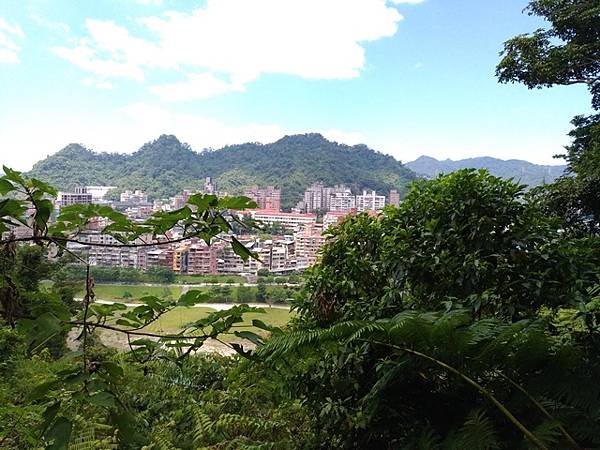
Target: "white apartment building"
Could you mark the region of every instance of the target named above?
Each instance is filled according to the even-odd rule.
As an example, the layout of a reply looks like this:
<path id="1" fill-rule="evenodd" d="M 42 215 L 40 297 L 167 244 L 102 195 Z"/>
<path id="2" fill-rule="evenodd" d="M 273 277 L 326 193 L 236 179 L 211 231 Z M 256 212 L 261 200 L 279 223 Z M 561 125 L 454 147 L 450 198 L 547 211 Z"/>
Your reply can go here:
<path id="1" fill-rule="evenodd" d="M 356 209 L 360 212 L 371 210 L 372 211 L 378 211 L 382 210 L 385 206 L 385 202 L 386 200 L 385 196 L 377 195 L 375 191 L 371 191 L 363 190 L 362 195 L 356 195 Z"/>
<path id="2" fill-rule="evenodd" d="M 335 211 L 348 212 L 356 208 L 356 201 L 355 196 L 351 193 L 350 189 L 346 189 L 348 190 L 334 192 L 330 197 L 329 211 Z"/>
<path id="3" fill-rule="evenodd" d="M 143 191 L 139 190 L 131 191 L 132 190 L 127 190 L 120 194 L 120 201 L 123 203 L 148 203 L 148 197 Z"/>
<path id="4" fill-rule="evenodd" d="M 245 213 L 249 214 L 254 220 L 263 222 L 272 225 L 279 222 L 283 227 L 296 230 L 305 225 L 316 224 L 317 216 L 314 214 L 292 213 L 287 213 L 270 210 L 262 210 L 258 209 L 256 210 L 247 210 Z"/>
<path id="5" fill-rule="evenodd" d="M 86 186 L 86 192 L 92 195 L 92 202 L 97 203 L 102 201 L 108 192 L 112 189 L 116 189 L 116 186 Z"/>

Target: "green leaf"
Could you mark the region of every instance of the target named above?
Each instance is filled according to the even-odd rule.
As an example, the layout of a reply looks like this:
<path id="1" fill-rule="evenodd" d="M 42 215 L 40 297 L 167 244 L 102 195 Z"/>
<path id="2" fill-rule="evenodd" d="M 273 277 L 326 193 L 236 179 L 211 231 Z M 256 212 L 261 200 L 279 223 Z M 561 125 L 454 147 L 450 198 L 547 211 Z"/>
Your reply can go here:
<path id="1" fill-rule="evenodd" d="M 262 339 L 258 334 L 248 331 L 235 331 L 234 334 L 239 337 L 250 341 L 256 345 L 261 345 L 264 343 Z"/>
<path id="2" fill-rule="evenodd" d="M 51 380 L 38 385 L 28 394 L 27 399 L 28 402 L 32 402 L 40 399 L 44 397 L 53 388 L 59 384 L 59 380 Z"/>
<path id="3" fill-rule="evenodd" d="M 245 261 L 246 261 L 251 257 L 255 259 L 258 259 L 256 254 L 252 252 L 248 249 L 236 238 L 232 236 L 231 239 L 232 239 L 231 243 L 233 251 Z"/>
<path id="4" fill-rule="evenodd" d="M 252 325 L 257 328 L 265 330 L 271 332 L 275 334 L 279 334 L 283 332 L 281 328 L 269 325 L 265 323 L 259 319 L 253 319 L 252 321 Z"/>
<path id="5" fill-rule="evenodd" d="M 142 323 L 138 321 L 132 321 L 124 319 L 121 318 L 121 319 L 116 320 L 115 324 L 129 327 L 137 327 L 142 325 Z"/>
<path id="6" fill-rule="evenodd" d="M 3 178 L 0 178 L 0 193 L 1 195 L 5 195 L 10 192 L 15 190 L 13 184 L 9 181 Z"/>
<path id="7" fill-rule="evenodd" d="M 61 322 L 54 314 L 48 313 L 44 313 L 32 322 L 32 327 L 28 336 L 31 352 L 35 352 L 45 344 L 50 339 L 62 331 Z"/>
<path id="8" fill-rule="evenodd" d="M 131 342 L 132 347 L 133 346 L 143 346 L 156 347 L 156 342 L 155 342 L 150 339 L 138 339 Z"/>
<path id="9" fill-rule="evenodd" d="M 40 180 L 33 178 L 29 181 L 31 181 L 31 185 L 40 191 L 44 193 L 48 194 L 52 196 L 56 196 L 57 194 L 57 190 L 52 186 Z"/>
<path id="10" fill-rule="evenodd" d="M 118 379 L 123 377 L 124 373 L 124 371 L 122 367 L 118 364 L 114 362 L 108 361 L 104 361 L 101 366 L 101 370 L 105 371 L 110 377 L 112 379 Z"/>
<path id="11" fill-rule="evenodd" d="M 23 186 L 25 183 L 25 181 L 20 172 L 11 169 L 6 166 L 3 166 L 3 171 L 5 175 L 4 179 L 5 178 L 9 180 L 19 184 Z"/>
<path id="12" fill-rule="evenodd" d="M 236 197 L 226 197 L 219 199 L 218 205 L 222 208 L 237 210 L 250 209 L 257 208 L 257 203 L 248 197 L 244 196 L 238 196 Z"/>
<path id="13" fill-rule="evenodd" d="M 53 425 L 46 434 L 46 439 L 53 442 L 50 446 L 47 447 L 48 450 L 67 450 L 71 435 L 73 426 L 72 422 L 68 419 L 64 417 L 60 416 L 56 420 Z"/>
<path id="14" fill-rule="evenodd" d="M 207 194 L 208 195 L 202 194 L 194 194 L 188 198 L 187 203 L 196 206 L 199 212 L 205 211 L 212 206 L 217 206 L 217 198 L 215 195 Z"/>
<path id="15" fill-rule="evenodd" d="M 48 428 L 56 416 L 59 410 L 61 405 L 61 401 L 56 401 L 47 407 L 42 414 L 44 421 L 42 425 L 42 433 L 45 433 Z"/>
<path id="16" fill-rule="evenodd" d="M 184 306 L 188 307 L 200 303 L 206 302 L 209 298 L 209 294 L 198 290 L 190 290 L 184 294 L 179 298 L 177 302 L 177 306 Z"/>
<path id="17" fill-rule="evenodd" d="M 102 391 L 97 393 L 90 396 L 89 400 L 92 404 L 103 407 L 110 408 L 116 407 L 117 402 L 115 396 L 110 392 L 106 391 Z"/>

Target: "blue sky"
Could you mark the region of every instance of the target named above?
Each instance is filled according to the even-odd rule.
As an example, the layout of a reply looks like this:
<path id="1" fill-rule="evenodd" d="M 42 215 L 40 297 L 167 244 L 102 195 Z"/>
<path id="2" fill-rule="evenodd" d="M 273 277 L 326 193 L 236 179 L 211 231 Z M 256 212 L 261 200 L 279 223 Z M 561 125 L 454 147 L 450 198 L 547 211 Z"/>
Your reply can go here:
<path id="1" fill-rule="evenodd" d="M 131 152 L 163 133 L 173 133 L 197 150 L 248 141 L 272 142 L 285 134 L 321 131 L 326 137 L 350 144 L 363 143 L 408 162 L 423 154 L 452 159 L 486 155 L 505 159 L 518 158 L 540 163 L 560 163 L 552 158 L 568 141 L 569 120 L 575 115 L 590 112 L 589 98 L 584 88 L 568 87 L 530 91 L 519 85 L 499 85 L 493 74 L 504 40 L 545 24 L 522 13 L 526 0 L 210 0 L 206 1 L 162 0 L 0 0 L 0 150 L 3 164 L 25 170 L 38 160 L 74 141 L 100 151 Z"/>

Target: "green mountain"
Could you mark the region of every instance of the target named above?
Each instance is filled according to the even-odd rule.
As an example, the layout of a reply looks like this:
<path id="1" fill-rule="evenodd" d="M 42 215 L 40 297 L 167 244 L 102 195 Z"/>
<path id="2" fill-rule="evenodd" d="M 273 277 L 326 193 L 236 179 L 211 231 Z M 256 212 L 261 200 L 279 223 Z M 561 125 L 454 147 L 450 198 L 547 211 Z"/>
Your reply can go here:
<path id="1" fill-rule="evenodd" d="M 472 158 L 454 161 L 449 159 L 441 161 L 431 157 L 426 156 L 422 156 L 415 160 L 404 165 L 418 174 L 431 178 L 443 173 L 448 173 L 465 168 L 486 169 L 493 175 L 505 178 L 512 178 L 516 181 L 531 186 L 535 186 L 551 182 L 565 173 L 566 166 L 562 165 L 538 165 L 522 160 L 504 160 L 488 157 L 482 157 Z"/>
<path id="2" fill-rule="evenodd" d="M 143 188 L 152 199 L 172 196 L 187 188 L 200 188 L 205 177 L 210 176 L 216 180 L 220 189 L 233 194 L 241 193 L 247 187 L 253 185 L 276 185 L 282 189 L 282 208 L 291 208 L 302 198 L 305 188 L 315 181 L 323 181 L 330 185 L 343 183 L 358 191 L 363 188 L 372 189 L 385 194 L 391 189 L 405 190 L 408 183 L 415 178 L 415 174 L 391 156 L 377 152 L 364 145 L 349 146 L 329 141 L 318 133 L 286 136 L 276 142 L 268 144 L 250 143 L 229 146 L 216 150 L 193 151 L 189 145 L 181 143 L 175 136 L 162 135 L 156 140 L 146 144 L 133 154 L 118 154 L 96 153 L 77 144 L 70 144 L 62 150 L 35 164 L 29 174 L 46 181 L 65 191 L 79 185 L 114 185 L 121 189 Z"/>

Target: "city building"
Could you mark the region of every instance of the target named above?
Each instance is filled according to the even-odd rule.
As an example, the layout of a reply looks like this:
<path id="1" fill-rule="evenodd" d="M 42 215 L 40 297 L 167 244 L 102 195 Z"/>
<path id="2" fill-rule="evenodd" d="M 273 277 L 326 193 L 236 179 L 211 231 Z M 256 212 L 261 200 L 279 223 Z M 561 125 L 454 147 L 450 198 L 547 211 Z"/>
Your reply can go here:
<path id="1" fill-rule="evenodd" d="M 273 186 L 267 186 L 267 188 L 261 188 L 257 186 L 246 189 L 244 195 L 250 198 L 256 202 L 258 209 L 272 210 L 277 211 L 281 211 L 281 191 Z"/>
<path id="2" fill-rule="evenodd" d="M 90 265 L 95 266 L 109 266 L 129 268 L 144 269 L 147 267 L 147 247 L 123 247 L 120 242 L 112 236 L 94 231 L 88 231 L 78 236 L 78 243 L 68 243 L 67 248 L 86 257 Z"/>
<path id="3" fill-rule="evenodd" d="M 230 245 L 225 245 L 218 251 L 217 268 L 218 273 L 255 273 L 263 266 L 260 262 L 253 258 L 249 258 L 245 261 L 235 253 Z M 247 248 L 254 252 L 257 250 L 257 241 L 241 241 Z"/>
<path id="4" fill-rule="evenodd" d="M 148 203 L 148 196 L 144 192 L 140 190 L 136 190 L 132 191 L 131 190 L 127 190 L 120 194 L 120 202 L 123 203 L 131 204 Z"/>
<path id="5" fill-rule="evenodd" d="M 325 231 L 329 228 L 336 225 L 342 221 L 345 217 L 356 212 L 356 210 L 349 211 L 331 211 L 326 213 L 323 217 L 323 230 Z"/>
<path id="6" fill-rule="evenodd" d="M 356 208 L 356 198 L 352 193 L 350 189 L 345 189 L 341 190 L 337 190 L 330 195 L 329 200 L 329 206 L 328 210 L 331 211 L 348 212 Z"/>
<path id="7" fill-rule="evenodd" d="M 181 244 L 173 250 L 173 271 L 177 273 L 194 275 L 201 274 L 217 274 L 217 260 L 218 246 L 207 245 L 203 240 L 193 239 L 189 242 Z"/>
<path id="8" fill-rule="evenodd" d="M 322 233 L 323 230 L 321 226 L 316 224 L 306 226 L 300 231 L 294 234 L 295 246 L 295 252 L 296 264 L 298 269 L 310 267 L 316 263 L 319 251 L 325 240 L 325 238 Z"/>
<path id="9" fill-rule="evenodd" d="M 398 207 L 400 203 L 400 195 L 398 191 L 394 189 L 389 191 L 389 204 Z"/>
<path id="10" fill-rule="evenodd" d="M 302 204 L 300 209 L 301 209 L 309 213 L 314 212 L 318 210 L 323 210 L 325 205 L 327 202 L 327 192 L 324 192 L 326 188 L 323 182 L 317 182 L 307 188 L 304 194 Z"/>
<path id="11" fill-rule="evenodd" d="M 206 177 L 204 185 L 202 191 L 205 194 L 210 194 L 217 195 L 218 190 L 216 182 L 213 181 L 211 177 Z"/>
<path id="12" fill-rule="evenodd" d="M 86 186 L 85 188 L 87 193 L 91 194 L 93 203 L 99 203 L 103 202 L 106 195 L 109 191 L 117 188 L 114 186 Z"/>
<path id="13" fill-rule="evenodd" d="M 92 194 L 87 192 L 87 187 L 77 187 L 73 193 L 65 192 L 60 192 L 58 196 L 59 202 L 60 207 L 68 206 L 74 204 L 92 204 L 93 202 Z"/>
<path id="14" fill-rule="evenodd" d="M 146 252 L 146 268 L 157 267 L 162 267 L 173 268 L 173 258 L 174 252 L 171 246 L 162 246 L 160 247 L 156 247 L 151 249 Z"/>
<path id="15" fill-rule="evenodd" d="M 337 185 L 333 187 L 326 187 L 323 182 L 317 182 L 308 187 L 305 192 L 303 199 L 298 203 L 297 208 L 308 213 L 318 211 L 328 211 L 332 210 L 332 199 L 335 198 L 333 208 L 350 208 L 349 202 L 340 199 L 352 197 L 351 189 L 344 185 Z"/>
<path id="16" fill-rule="evenodd" d="M 294 213 L 287 213 L 274 210 L 260 209 L 250 210 L 245 211 L 245 214 L 249 214 L 255 220 L 272 225 L 276 223 L 280 224 L 282 227 L 294 230 L 300 229 L 302 226 L 307 225 L 315 224 L 317 218 L 316 214 Z"/>
<path id="17" fill-rule="evenodd" d="M 357 211 L 361 212 L 366 211 L 378 211 L 382 210 L 385 206 L 385 196 L 377 195 L 375 191 L 371 191 L 363 190 L 362 195 L 356 195 L 356 207 Z"/>

